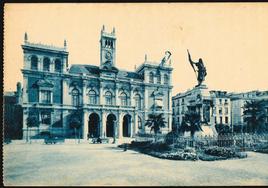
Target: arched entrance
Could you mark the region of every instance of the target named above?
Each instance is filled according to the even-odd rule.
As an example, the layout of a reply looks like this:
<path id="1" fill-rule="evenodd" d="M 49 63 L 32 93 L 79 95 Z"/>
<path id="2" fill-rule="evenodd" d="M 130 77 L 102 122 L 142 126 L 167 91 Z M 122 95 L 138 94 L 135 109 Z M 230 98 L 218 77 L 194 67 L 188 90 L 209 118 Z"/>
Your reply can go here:
<path id="1" fill-rule="evenodd" d="M 131 135 L 131 116 L 128 114 L 124 116 L 123 119 L 123 137 L 130 137 Z"/>
<path id="2" fill-rule="evenodd" d="M 115 132 L 115 130 L 114 125 L 116 120 L 116 116 L 114 114 L 110 114 L 107 116 L 106 127 L 106 136 L 109 137 L 113 137 Z"/>
<path id="3" fill-rule="evenodd" d="M 93 113 L 89 116 L 88 127 L 88 133 L 90 138 L 99 137 L 100 135 L 100 131 L 99 127 L 100 121 L 99 123 L 99 118 L 98 114 L 94 113 Z"/>

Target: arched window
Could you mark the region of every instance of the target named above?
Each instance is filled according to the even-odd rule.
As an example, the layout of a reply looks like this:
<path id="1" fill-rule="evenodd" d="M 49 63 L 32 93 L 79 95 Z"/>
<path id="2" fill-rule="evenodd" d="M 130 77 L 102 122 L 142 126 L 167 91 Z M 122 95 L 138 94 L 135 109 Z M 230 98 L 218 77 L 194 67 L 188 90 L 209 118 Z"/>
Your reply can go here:
<path id="1" fill-rule="evenodd" d="M 157 83 L 160 84 L 161 84 L 161 76 L 160 72 L 157 76 Z"/>
<path id="2" fill-rule="evenodd" d="M 73 106 L 79 106 L 79 91 L 77 89 L 73 89 L 72 92 L 72 102 Z"/>
<path id="3" fill-rule="evenodd" d="M 32 56 L 31 59 L 31 69 L 34 70 L 38 70 L 38 58 L 36 56 Z"/>
<path id="4" fill-rule="evenodd" d="M 97 104 L 97 95 L 95 91 L 94 90 L 90 90 L 89 93 L 89 104 Z"/>
<path id="5" fill-rule="evenodd" d="M 150 71 L 149 78 L 149 83 L 154 83 L 154 74 L 151 72 Z"/>
<path id="6" fill-rule="evenodd" d="M 127 98 L 127 94 L 123 92 L 123 94 L 122 92 L 120 96 L 121 102 L 122 107 L 123 106 L 127 106 L 127 101 L 128 103 Z"/>
<path id="7" fill-rule="evenodd" d="M 141 109 L 141 98 L 139 94 L 136 94 L 134 98 L 135 100 L 135 106 L 139 109 Z"/>
<path id="8" fill-rule="evenodd" d="M 105 99 L 106 105 L 112 105 L 112 93 L 108 91 L 105 93 Z"/>
<path id="9" fill-rule="evenodd" d="M 49 58 L 45 57 L 43 61 L 43 71 L 49 71 L 50 69 L 50 62 Z"/>
<path id="10" fill-rule="evenodd" d="M 164 77 L 164 84 L 168 84 L 169 83 L 169 79 L 168 75 L 165 74 Z"/>
<path id="11" fill-rule="evenodd" d="M 138 129 L 142 129 L 142 121 L 140 117 L 138 115 Z"/>
<path id="12" fill-rule="evenodd" d="M 61 72 L 62 71 L 62 67 L 61 60 L 57 59 L 55 61 L 55 72 Z"/>

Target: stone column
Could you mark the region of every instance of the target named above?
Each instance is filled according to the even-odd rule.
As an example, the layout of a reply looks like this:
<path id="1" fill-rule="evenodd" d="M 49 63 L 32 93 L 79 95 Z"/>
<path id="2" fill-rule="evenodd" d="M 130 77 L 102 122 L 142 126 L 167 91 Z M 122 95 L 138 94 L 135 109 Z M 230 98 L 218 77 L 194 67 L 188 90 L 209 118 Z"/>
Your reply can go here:
<path id="1" fill-rule="evenodd" d="M 38 58 L 38 71 L 42 71 L 43 69 L 43 58 L 39 57 Z"/>
<path id="2" fill-rule="evenodd" d="M 69 96 L 67 95 L 69 94 L 68 87 L 68 80 L 67 79 L 63 79 L 62 84 L 62 103 L 65 105 L 70 105 L 72 104 L 68 102 L 70 102 L 68 99 Z"/>
<path id="3" fill-rule="evenodd" d="M 83 113 L 82 120 L 83 124 L 82 122 L 83 127 L 83 131 L 82 136 L 83 134 L 83 139 L 86 140 L 87 139 L 88 129 L 88 112 L 84 110 Z"/>
<path id="4" fill-rule="evenodd" d="M 99 104 L 102 105 L 104 104 L 103 99 L 103 87 L 102 82 L 100 82 L 99 91 Z"/>
<path id="5" fill-rule="evenodd" d="M 149 97 L 148 94 L 148 90 L 146 86 L 145 85 L 144 92 L 144 99 L 143 97 L 144 101 L 144 107 L 146 111 L 148 108 L 148 101 Z"/>
<path id="6" fill-rule="evenodd" d="M 134 90 L 133 86 L 130 86 L 130 94 L 129 99 L 130 103 L 129 101 L 129 106 L 135 106 L 134 97 L 134 93 L 133 88 Z"/>
<path id="7" fill-rule="evenodd" d="M 107 138 L 106 137 L 106 116 L 105 112 L 102 112 L 101 117 L 100 125 L 101 133 L 101 137 Z"/>
<path id="8" fill-rule="evenodd" d="M 122 129 L 123 131 L 122 126 L 123 122 L 123 118 L 121 113 L 119 113 L 118 118 L 118 137 L 119 139 L 122 138 Z"/>
<path id="9" fill-rule="evenodd" d="M 55 61 L 52 57 L 50 60 L 50 71 L 53 72 L 55 71 L 54 62 Z"/>
<path id="10" fill-rule="evenodd" d="M 116 82 L 115 87 L 115 103 L 116 107 L 118 105 L 120 105 L 118 98 L 119 100 L 118 86 L 118 85 Z"/>
<path id="11" fill-rule="evenodd" d="M 82 83 L 83 81 L 82 86 L 82 103 L 84 107 L 87 103 L 86 87 L 86 80 L 83 79 Z"/>
<path id="12" fill-rule="evenodd" d="M 66 73 L 67 71 L 67 59 L 65 58 L 63 58 L 62 63 L 63 63 L 62 67 L 63 69 L 63 73 Z"/>
<path id="13" fill-rule="evenodd" d="M 62 113 L 62 128 L 63 126 L 65 136 L 67 136 L 68 130 L 68 120 L 67 122 L 68 111 L 67 110 L 63 110 Z"/>

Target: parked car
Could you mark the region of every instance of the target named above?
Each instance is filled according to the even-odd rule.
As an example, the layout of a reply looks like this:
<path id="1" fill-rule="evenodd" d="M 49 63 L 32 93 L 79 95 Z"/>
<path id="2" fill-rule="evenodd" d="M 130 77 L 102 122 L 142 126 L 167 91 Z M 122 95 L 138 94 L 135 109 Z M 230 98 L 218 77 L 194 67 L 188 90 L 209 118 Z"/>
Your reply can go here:
<path id="1" fill-rule="evenodd" d="M 48 136 L 50 137 L 46 137 L 44 140 L 45 144 L 53 144 L 60 143 L 64 143 L 65 139 L 63 137 L 57 136 Z"/>

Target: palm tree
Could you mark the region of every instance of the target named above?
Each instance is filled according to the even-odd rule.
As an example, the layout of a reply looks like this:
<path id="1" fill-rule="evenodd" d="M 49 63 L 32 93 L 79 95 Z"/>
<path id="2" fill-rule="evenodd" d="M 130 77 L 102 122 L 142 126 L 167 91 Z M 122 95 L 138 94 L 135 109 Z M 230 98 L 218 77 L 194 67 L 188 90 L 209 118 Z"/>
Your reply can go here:
<path id="1" fill-rule="evenodd" d="M 187 112 L 186 112 L 181 125 L 180 129 L 182 132 L 189 131 L 190 131 L 191 137 L 194 138 L 194 136 L 195 132 L 200 131 L 202 131 L 201 126 L 201 118 L 200 114 L 194 111 L 189 111 Z"/>
<path id="2" fill-rule="evenodd" d="M 29 127 L 39 127 L 39 121 L 37 117 L 37 116 L 32 115 L 28 117 L 26 121 L 27 127 L 27 135 L 26 140 L 28 143 L 29 131 Z"/>
<path id="3" fill-rule="evenodd" d="M 154 113 L 148 115 L 148 119 L 146 121 L 145 126 L 147 126 L 151 128 L 151 131 L 154 131 L 155 137 L 155 142 L 157 137 L 157 132 L 158 134 L 163 126 L 164 128 L 166 123 L 164 116 L 163 118 L 163 113 L 158 114 Z"/>
<path id="4" fill-rule="evenodd" d="M 246 102 L 243 108 L 244 109 L 243 114 L 244 112 L 244 122 L 246 122 L 247 130 L 247 132 L 251 132 L 255 133 L 261 131 L 263 131 L 262 127 L 264 124 L 265 115 L 266 115 L 263 103 L 265 102 L 262 100 L 253 100 L 251 101 L 246 101 Z"/>

